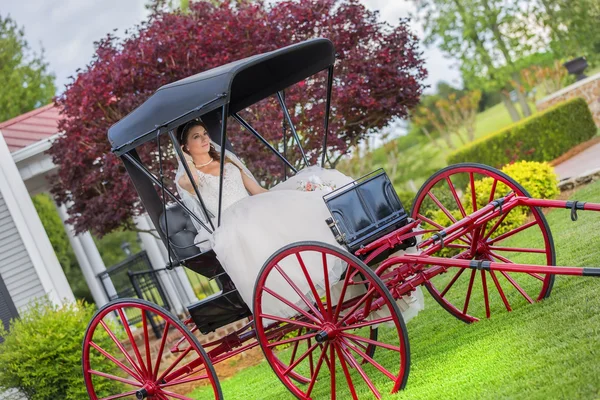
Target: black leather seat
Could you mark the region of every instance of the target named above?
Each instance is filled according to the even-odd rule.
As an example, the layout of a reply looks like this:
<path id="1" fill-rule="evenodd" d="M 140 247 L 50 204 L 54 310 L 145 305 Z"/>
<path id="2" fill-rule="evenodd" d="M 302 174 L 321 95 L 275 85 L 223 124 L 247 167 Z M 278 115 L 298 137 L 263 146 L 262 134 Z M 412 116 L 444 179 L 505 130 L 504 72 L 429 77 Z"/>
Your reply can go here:
<path id="1" fill-rule="evenodd" d="M 251 315 L 250 311 L 242 299 L 230 278 L 223 269 L 212 250 L 201 252 L 194 242 L 197 232 L 191 218 L 179 204 L 175 204 L 168 207 L 160 217 L 160 229 L 168 239 L 171 250 L 171 256 L 179 263 L 195 272 L 207 277 L 216 279 L 219 284 L 221 291 L 188 306 L 188 311 L 201 332 L 205 334 L 225 325 Z"/>
<path id="2" fill-rule="evenodd" d="M 166 213 L 161 215 L 160 220 L 160 227 L 166 238 L 168 236 L 171 249 L 171 254 L 174 259 L 197 273 L 209 278 L 212 278 L 224 272 L 216 257 L 215 253 L 211 250 L 203 252 L 198 248 L 195 239 L 197 232 L 191 218 L 187 213 L 178 203 L 169 206 L 166 210 Z"/>

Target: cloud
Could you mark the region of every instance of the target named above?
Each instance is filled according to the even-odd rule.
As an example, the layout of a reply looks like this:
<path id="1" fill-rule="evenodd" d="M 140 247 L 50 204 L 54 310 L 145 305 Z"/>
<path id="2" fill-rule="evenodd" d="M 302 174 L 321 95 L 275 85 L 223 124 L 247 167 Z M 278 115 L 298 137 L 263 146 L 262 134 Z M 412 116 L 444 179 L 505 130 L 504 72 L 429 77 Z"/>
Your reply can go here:
<path id="1" fill-rule="evenodd" d="M 118 35 L 122 36 L 125 30 L 141 22 L 147 17 L 148 13 L 144 6 L 147 0 L 20 0 L 0 0 L 0 9 L 3 15 L 10 14 L 20 26 L 24 26 L 26 38 L 31 46 L 38 54 L 43 46 L 51 72 L 55 73 L 58 92 L 62 92 L 69 81 L 68 77 L 74 75 L 77 68 L 84 68 L 91 60 L 94 50 L 94 43 L 116 28 Z M 459 72 L 451 68 L 454 61 L 447 58 L 436 48 L 423 48 L 424 56 L 429 74 L 426 84 L 434 87 L 437 81 L 444 80 L 460 86 Z M 401 18 L 408 17 L 414 12 L 414 2 L 405 0 L 361 0 L 369 9 L 378 10 L 382 19 L 393 25 Z M 412 20 L 411 27 L 418 36 L 422 37 L 422 27 L 418 21 Z"/>

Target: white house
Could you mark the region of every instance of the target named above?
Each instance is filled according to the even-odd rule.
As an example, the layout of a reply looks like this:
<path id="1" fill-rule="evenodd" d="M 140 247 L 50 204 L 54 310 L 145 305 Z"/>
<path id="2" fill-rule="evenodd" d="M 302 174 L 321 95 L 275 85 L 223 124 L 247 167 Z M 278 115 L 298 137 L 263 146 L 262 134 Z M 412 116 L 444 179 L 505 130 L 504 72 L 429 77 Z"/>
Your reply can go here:
<path id="1" fill-rule="evenodd" d="M 57 168 L 46 153 L 52 142 L 59 134 L 58 130 L 59 110 L 51 104 L 6 121 L 0 124 L 0 320 L 6 324 L 36 298 L 46 296 L 57 305 L 75 300 L 73 294 L 31 200 L 31 196 L 49 190 L 47 176 Z M 111 282 L 100 282 L 98 275 L 107 270 L 89 232 L 75 236 L 70 226 L 65 226 L 73 249 L 96 304 L 101 306 L 114 296 Z M 183 311 L 185 305 L 197 300 L 185 273 L 180 267 L 159 276 L 173 309 L 178 313 Z M 154 270 L 166 266 L 166 251 L 163 244 L 150 234 L 139 234 Z M 148 217 L 144 216 L 135 220 L 139 228 L 146 230 L 152 226 Z M 61 206 L 58 211 L 64 222 L 68 217 L 66 206 Z"/>

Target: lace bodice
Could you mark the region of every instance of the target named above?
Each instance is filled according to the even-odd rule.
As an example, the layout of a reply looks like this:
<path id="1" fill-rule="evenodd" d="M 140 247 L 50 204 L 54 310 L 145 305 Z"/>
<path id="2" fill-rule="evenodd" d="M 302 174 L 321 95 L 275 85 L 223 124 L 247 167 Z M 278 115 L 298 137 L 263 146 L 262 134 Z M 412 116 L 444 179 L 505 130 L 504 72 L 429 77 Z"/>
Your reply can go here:
<path id="1" fill-rule="evenodd" d="M 249 196 L 243 182 L 240 170 L 233 163 L 226 163 L 224 167 L 222 206 L 222 212 L 238 201 Z M 203 200 L 208 210 L 217 218 L 218 213 L 218 207 L 219 187 L 220 177 L 204 173 L 198 170 L 199 178 L 199 190 Z"/>

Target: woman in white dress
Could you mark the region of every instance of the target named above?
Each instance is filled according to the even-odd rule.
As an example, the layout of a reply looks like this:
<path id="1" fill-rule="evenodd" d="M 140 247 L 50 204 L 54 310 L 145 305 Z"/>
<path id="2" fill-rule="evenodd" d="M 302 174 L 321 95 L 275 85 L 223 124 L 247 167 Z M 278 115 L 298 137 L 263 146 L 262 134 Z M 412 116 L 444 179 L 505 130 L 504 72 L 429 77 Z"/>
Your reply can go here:
<path id="1" fill-rule="evenodd" d="M 323 182 L 329 184 L 324 189 L 330 190 L 331 186 L 340 187 L 354 180 L 334 170 L 328 170 L 315 166 L 304 169 L 293 177 L 269 190 L 262 188 L 247 169 L 232 153 L 228 152 L 224 168 L 221 224 L 211 236 L 206 230 L 200 229 L 196 241 L 201 249 L 212 248 L 221 264 L 233 281 L 246 304 L 252 309 L 254 287 L 257 276 L 266 260 L 279 249 L 294 242 L 303 241 L 318 241 L 340 247 L 324 220 L 331 216 L 323 199 L 324 191 L 297 191 L 298 183 L 316 175 Z M 205 125 L 200 120 L 193 120 L 184 126 L 179 135 L 181 145 L 205 205 L 214 218 L 218 215 L 218 201 L 220 174 L 219 152 L 209 136 Z M 175 180 L 181 197 L 198 216 L 202 215 L 191 183 L 181 164 Z M 405 321 L 415 316 L 423 307 L 422 291 L 418 288 L 415 293 L 399 300 L 398 305 L 403 314 Z M 281 295 L 300 305 L 300 300 L 288 284 L 281 280 L 268 283 L 278 288 Z M 311 255 L 302 256 L 313 278 L 313 273 L 322 277 L 314 279 L 316 285 L 323 289 L 323 275 L 320 258 L 315 260 L 316 269 L 311 270 Z M 346 266 L 333 263 L 329 268 L 328 278 L 331 285 L 336 284 Z M 305 280 L 298 266 L 298 275 L 291 278 L 307 293 L 311 292 L 308 285 L 301 285 Z M 271 309 L 272 315 L 287 315 L 291 310 Z M 273 302 L 280 308 L 282 302 Z"/>

